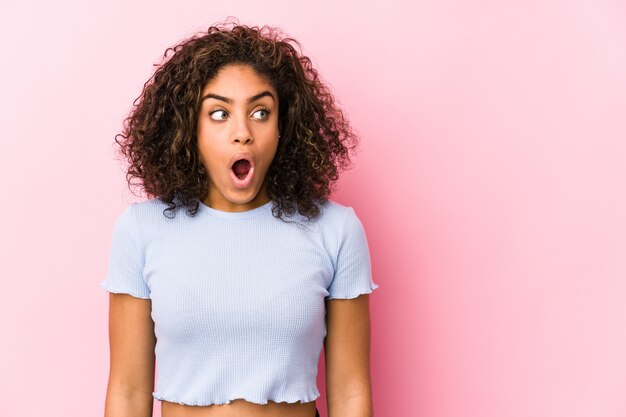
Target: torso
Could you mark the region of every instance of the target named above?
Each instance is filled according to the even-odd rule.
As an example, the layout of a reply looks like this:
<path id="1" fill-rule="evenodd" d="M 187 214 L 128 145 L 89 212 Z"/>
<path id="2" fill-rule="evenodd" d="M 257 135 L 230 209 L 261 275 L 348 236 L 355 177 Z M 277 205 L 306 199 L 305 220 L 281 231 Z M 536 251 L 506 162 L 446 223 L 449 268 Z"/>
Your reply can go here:
<path id="1" fill-rule="evenodd" d="M 277 403 L 269 400 L 267 404 L 258 404 L 249 402 L 242 399 L 236 399 L 227 404 L 204 406 L 191 406 L 165 401 L 161 401 L 161 413 L 162 417 L 316 417 L 316 402 L 314 401 L 303 403 L 298 402 L 294 403 L 289 403 L 285 402 Z"/>
<path id="2" fill-rule="evenodd" d="M 315 379 L 326 330 L 325 317 L 325 298 L 333 278 L 333 263 L 339 240 L 334 234 L 346 209 L 332 204 L 325 209 L 326 221 L 317 223 L 284 223 L 274 218 L 269 205 L 248 218 L 246 213 L 199 211 L 197 217 L 190 218 L 180 211 L 175 219 L 164 219 L 160 202 L 136 206 L 142 211 L 140 232 L 145 241 L 143 277 L 150 290 L 156 343 L 157 383 L 154 397 L 161 402 L 162 417 L 315 417 L 315 399 L 318 394 Z M 258 404 L 260 398 L 275 398 L 277 402 Z M 199 405 L 195 404 L 223 403 L 226 398 L 234 398 L 229 404 Z M 285 402 L 286 398 L 302 398 L 304 402 Z"/>
<path id="3" fill-rule="evenodd" d="M 248 395 L 254 398 L 272 394 L 284 399 L 299 395 L 308 400 L 318 394 L 313 383 L 326 332 L 324 300 L 333 279 L 333 263 L 338 251 L 336 234 L 347 209 L 337 204 L 329 204 L 324 210 L 323 222 L 284 223 L 273 218 L 270 205 L 257 212 L 214 212 L 203 206 L 194 219 L 179 213 L 175 219 L 163 219 L 161 202 L 154 201 L 136 207 L 143 210 L 141 234 L 146 241 L 144 255 L 144 278 L 150 290 L 157 343 L 158 387 L 155 398 L 161 401 L 161 417 L 315 417 L 316 401 L 254 403 L 238 398 L 229 403 L 205 406 L 180 404 Z M 272 259 L 280 259 L 276 267 L 268 268 Z M 241 262 L 243 253 L 256 255 Z"/>

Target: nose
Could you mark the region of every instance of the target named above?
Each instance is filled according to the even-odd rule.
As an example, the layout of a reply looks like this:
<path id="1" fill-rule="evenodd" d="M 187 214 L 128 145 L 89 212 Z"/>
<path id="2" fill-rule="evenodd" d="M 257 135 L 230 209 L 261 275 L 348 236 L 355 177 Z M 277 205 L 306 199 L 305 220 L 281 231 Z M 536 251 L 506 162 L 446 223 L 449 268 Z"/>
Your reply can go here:
<path id="1" fill-rule="evenodd" d="M 246 118 L 242 117 L 243 118 L 238 118 L 235 124 L 235 129 L 233 133 L 233 143 L 241 143 L 248 144 L 252 142 L 253 140 L 252 134 L 248 126 Z"/>
<path id="2" fill-rule="evenodd" d="M 254 139 L 250 136 L 244 139 L 235 138 L 234 141 L 236 143 L 242 143 L 247 144 L 252 142 L 253 140 Z"/>

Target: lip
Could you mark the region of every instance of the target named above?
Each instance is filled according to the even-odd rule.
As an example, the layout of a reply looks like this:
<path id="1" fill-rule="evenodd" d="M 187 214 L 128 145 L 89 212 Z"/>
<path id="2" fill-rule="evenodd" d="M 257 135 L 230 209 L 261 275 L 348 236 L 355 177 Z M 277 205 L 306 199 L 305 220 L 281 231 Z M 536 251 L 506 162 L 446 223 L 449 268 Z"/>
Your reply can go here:
<path id="1" fill-rule="evenodd" d="M 234 184 L 238 188 L 245 188 L 249 186 L 254 178 L 255 172 L 255 162 L 252 153 L 248 152 L 239 152 L 232 156 L 229 162 L 228 168 L 230 176 Z M 235 162 L 240 159 L 244 159 L 250 162 L 250 171 L 245 179 L 241 180 L 233 173 L 232 167 Z"/>

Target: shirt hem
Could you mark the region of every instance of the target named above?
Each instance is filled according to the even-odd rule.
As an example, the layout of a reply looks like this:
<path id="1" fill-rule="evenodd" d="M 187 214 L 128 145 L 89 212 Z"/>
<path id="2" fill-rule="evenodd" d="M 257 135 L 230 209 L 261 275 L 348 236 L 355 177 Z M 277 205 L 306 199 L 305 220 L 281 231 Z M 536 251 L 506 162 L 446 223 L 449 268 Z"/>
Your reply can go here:
<path id="1" fill-rule="evenodd" d="M 167 397 L 155 392 L 152 395 L 155 400 L 177 403 L 182 405 L 197 406 L 222 405 L 228 404 L 237 399 L 242 399 L 248 402 L 257 404 L 266 405 L 270 401 L 278 403 L 288 403 L 292 404 L 297 402 L 306 403 L 313 401 L 320 397 L 319 393 L 315 394 L 311 397 L 301 398 L 292 398 L 288 399 L 270 398 L 263 399 L 246 397 L 244 396 L 232 396 L 225 400 L 221 399 L 202 401 L 189 401 L 185 402 L 177 399 Z"/>
<path id="2" fill-rule="evenodd" d="M 361 295 L 366 294 L 371 294 L 375 289 L 380 288 L 378 284 L 371 282 L 368 289 L 358 291 L 348 292 L 341 292 L 334 294 L 326 296 L 324 300 L 339 299 L 352 299 L 356 298 Z"/>
<path id="3" fill-rule="evenodd" d="M 105 283 L 101 283 L 97 286 L 102 288 L 111 293 L 118 294 L 127 294 L 132 296 L 136 298 L 147 299 L 151 299 L 151 298 L 150 294 L 146 295 L 133 290 L 125 289 L 120 289 L 111 287 Z"/>

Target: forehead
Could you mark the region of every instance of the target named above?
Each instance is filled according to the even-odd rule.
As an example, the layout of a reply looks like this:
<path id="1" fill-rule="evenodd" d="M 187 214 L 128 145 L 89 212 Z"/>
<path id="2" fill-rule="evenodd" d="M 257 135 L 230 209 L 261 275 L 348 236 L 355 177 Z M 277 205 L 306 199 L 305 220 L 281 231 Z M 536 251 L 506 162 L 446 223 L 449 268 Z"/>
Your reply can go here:
<path id="1" fill-rule="evenodd" d="M 215 76 L 207 82 L 202 93 L 210 92 L 229 94 L 234 97 L 238 95 L 245 96 L 249 95 L 251 90 L 257 90 L 261 88 L 274 90 L 266 77 L 260 74 L 249 65 L 241 64 L 228 64 L 218 70 Z"/>

